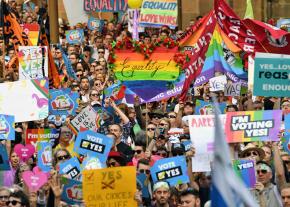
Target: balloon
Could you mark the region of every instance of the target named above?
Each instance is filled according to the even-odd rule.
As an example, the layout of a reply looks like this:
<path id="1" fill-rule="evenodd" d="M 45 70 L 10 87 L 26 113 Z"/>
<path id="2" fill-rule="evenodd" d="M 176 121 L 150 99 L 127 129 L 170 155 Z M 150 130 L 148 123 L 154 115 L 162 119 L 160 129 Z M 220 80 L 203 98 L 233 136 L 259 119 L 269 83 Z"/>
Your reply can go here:
<path id="1" fill-rule="evenodd" d="M 142 5 L 142 1 L 144 0 L 128 0 L 128 4 L 129 8 L 133 9 L 137 9 L 141 7 Z"/>

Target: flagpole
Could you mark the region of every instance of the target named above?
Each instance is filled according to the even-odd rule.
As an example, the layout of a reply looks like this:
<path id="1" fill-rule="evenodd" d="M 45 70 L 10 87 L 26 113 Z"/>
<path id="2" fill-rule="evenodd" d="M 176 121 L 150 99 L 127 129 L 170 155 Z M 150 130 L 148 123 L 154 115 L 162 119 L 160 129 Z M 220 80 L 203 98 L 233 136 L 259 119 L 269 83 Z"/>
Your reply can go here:
<path id="1" fill-rule="evenodd" d="M 0 32 L 0 41 L 2 41 L 1 46 L 3 62 L 3 64 L 0 70 L 0 78 L 4 78 L 5 66 L 5 46 L 4 29 L 4 19 L 3 8 L 2 1 L 4 0 L 0 0 L 0 28 L 1 29 Z"/>
<path id="2" fill-rule="evenodd" d="M 59 39 L 58 18 L 58 0 L 49 0 L 48 3 L 49 10 L 48 12 L 49 16 L 49 20 L 50 38 L 50 43 L 56 44 L 59 43 Z"/>

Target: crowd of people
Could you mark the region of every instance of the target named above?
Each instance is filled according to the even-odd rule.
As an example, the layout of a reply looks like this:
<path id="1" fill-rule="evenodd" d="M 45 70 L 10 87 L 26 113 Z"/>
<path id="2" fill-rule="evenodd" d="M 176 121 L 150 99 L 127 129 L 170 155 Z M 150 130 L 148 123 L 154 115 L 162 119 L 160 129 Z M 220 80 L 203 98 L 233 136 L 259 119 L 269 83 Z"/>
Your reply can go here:
<path id="1" fill-rule="evenodd" d="M 104 105 L 112 107 L 119 120 L 105 125 L 101 125 L 97 132 L 113 139 L 114 143 L 106 163 L 107 167 L 135 166 L 138 174 L 146 174 L 149 197 L 143 197 L 141 188 L 137 184 L 137 191 L 134 197 L 139 206 L 171 207 L 210 207 L 210 199 L 211 177 L 210 172 L 192 172 L 192 162 L 191 158 L 195 156 L 194 144 L 189 150 L 185 149 L 184 141 L 190 140 L 189 124 L 187 116 L 195 114 L 196 100 L 211 101 L 212 96 L 217 97 L 218 101 L 227 103 L 226 112 L 282 109 L 284 115 L 290 111 L 290 98 L 258 97 L 253 98 L 251 91 L 243 96 L 235 97 L 237 102 L 233 105 L 231 97 L 225 97 L 223 92 L 213 93 L 209 91 L 209 84 L 203 84 L 200 88 L 198 96 L 189 93 L 186 101 L 180 101 L 178 96 L 158 102 L 142 103 L 136 94 L 133 104 L 128 104 L 103 95 L 105 90 L 117 81 L 110 67 L 110 51 L 113 42 L 132 39 L 132 35 L 128 30 L 128 19 L 125 14 L 122 18 L 116 13 L 111 20 L 105 20 L 102 30 L 90 31 L 86 24 L 69 25 L 62 19 L 59 23 L 60 44 L 51 46 L 51 51 L 61 82 L 60 88 L 69 88 L 73 91 L 79 93 L 80 102 L 77 110 L 79 114 L 87 105 L 100 106 Z M 70 206 L 61 199 L 63 186 L 60 182 L 59 164 L 73 157 L 77 157 L 81 163 L 84 157 L 78 154 L 73 150 L 76 137 L 68 125 L 73 116 L 68 116 L 63 122 L 59 116 L 53 121 L 47 119 L 15 124 L 16 133 L 14 141 L 1 140 L 1 144 L 7 146 L 11 170 L 7 171 L 1 171 L 0 206 L 20 206 L 24 207 L 35 206 Z M 282 150 L 280 142 L 252 142 L 246 143 L 229 144 L 232 159 L 250 159 L 255 161 L 255 165 L 257 180 L 255 187 L 249 190 L 257 203 L 263 207 L 271 207 L 290 206 L 290 187 L 289 183 L 290 162 L 288 153 Z M 22 179 L 22 173 L 36 166 L 37 154 L 24 163 L 13 150 L 16 144 L 25 143 L 26 130 L 32 128 L 53 128 L 58 130 L 60 135 L 53 148 L 53 165 L 48 182 L 36 192 L 30 192 Z M 187 171 L 190 182 L 171 186 L 166 181 L 153 182 L 150 173 L 150 169 L 156 160 L 176 156 L 185 156 L 187 163 Z M 20 24 L 27 23 L 38 23 L 40 9 L 37 5 L 33 6 L 29 3 L 20 4 L 13 0 L 9 0 L 9 5 L 16 15 Z M 159 38 L 171 38 L 177 41 L 185 31 L 169 29 L 166 25 L 158 29 L 146 28 L 144 32 L 139 34 L 140 41 L 146 44 L 153 44 Z M 68 44 L 64 31 L 72 29 L 84 29 L 85 33 L 84 42 L 79 44 Z M 17 67 L 5 74 L 3 82 L 18 81 Z M 8 44 L 6 51 L 7 60 L 4 64 L 8 67 L 10 62 L 16 55 L 15 48 Z M 69 75 L 64 60 L 64 54 L 68 58 L 76 75 L 76 79 L 72 79 Z M 185 30 L 190 30 L 191 26 L 202 17 L 196 17 Z M 278 136 L 283 137 L 282 131 Z M 179 134 L 170 133 L 179 131 Z"/>

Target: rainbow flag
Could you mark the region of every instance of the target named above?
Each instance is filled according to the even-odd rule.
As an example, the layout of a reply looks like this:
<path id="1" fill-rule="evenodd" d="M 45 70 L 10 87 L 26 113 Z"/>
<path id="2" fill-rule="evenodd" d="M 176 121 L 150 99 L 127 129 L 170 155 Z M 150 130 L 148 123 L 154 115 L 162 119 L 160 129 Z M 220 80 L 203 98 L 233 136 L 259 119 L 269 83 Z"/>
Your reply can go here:
<path id="1" fill-rule="evenodd" d="M 245 184 L 247 188 L 253 188 L 256 183 L 255 168 L 254 161 L 252 160 L 234 160 L 233 162 L 233 166 L 234 170 L 237 175 L 237 176 L 241 178 Z"/>
<path id="2" fill-rule="evenodd" d="M 240 49 L 236 46 L 234 44 L 231 40 L 226 37 L 218 25 L 216 25 L 208 50 L 206 54 L 206 59 L 200 75 L 196 79 L 194 86 L 198 86 L 209 81 L 209 79 L 215 77 L 215 72 L 220 72 L 224 74 L 231 80 L 234 82 L 247 81 L 247 73 L 243 69 L 243 65 L 242 60 L 239 56 Z"/>

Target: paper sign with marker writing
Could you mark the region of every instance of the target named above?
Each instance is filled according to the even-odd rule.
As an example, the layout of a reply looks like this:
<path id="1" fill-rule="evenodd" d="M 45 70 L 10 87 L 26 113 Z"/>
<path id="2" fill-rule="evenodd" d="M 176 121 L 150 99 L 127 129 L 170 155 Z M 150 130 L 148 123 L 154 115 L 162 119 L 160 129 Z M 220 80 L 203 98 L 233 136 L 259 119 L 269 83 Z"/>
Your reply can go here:
<path id="1" fill-rule="evenodd" d="M 282 110 L 266 110 L 264 111 L 249 111 L 229 112 L 227 113 L 226 124 L 225 128 L 227 140 L 230 143 L 245 142 L 264 141 L 279 141 L 278 135 L 280 128 L 282 116 Z"/>
<path id="2" fill-rule="evenodd" d="M 97 133 L 90 130 L 88 130 L 83 132 L 79 132 L 74 145 L 74 151 L 80 154 L 85 155 L 89 155 L 98 157 L 101 162 L 106 162 L 109 151 L 110 151 L 113 144 L 113 139 L 106 136 L 102 134 Z"/>
<path id="3" fill-rule="evenodd" d="M 76 157 L 74 157 L 70 159 L 63 162 L 59 165 L 59 170 L 60 174 L 64 174 L 68 175 L 70 179 L 75 179 L 80 175 L 81 171 L 80 163 Z"/>
<path id="4" fill-rule="evenodd" d="M 224 92 L 224 96 L 240 96 L 241 94 L 241 83 L 228 83 L 226 84 L 225 85 Z"/>
<path id="5" fill-rule="evenodd" d="M 6 146 L 2 144 L 0 144 L 0 171 L 6 171 L 10 170 L 10 165 L 7 151 Z"/>
<path id="6" fill-rule="evenodd" d="M 154 164 L 150 169 L 152 178 L 154 183 L 158 181 L 165 181 L 169 182 L 171 186 L 175 186 L 175 185 L 189 182 L 189 178 L 188 176 L 187 169 L 186 160 L 184 156 L 178 156 L 176 157 L 166 158 L 158 160 Z"/>
<path id="7" fill-rule="evenodd" d="M 15 131 L 14 126 L 15 122 L 14 120 L 14 116 L 7 115 L 1 114 L 0 115 L 0 140 L 15 140 Z"/>
<path id="8" fill-rule="evenodd" d="M 53 146 L 55 142 L 55 140 L 59 138 L 59 131 L 56 129 L 28 129 L 26 130 L 26 134 L 25 143 L 27 144 L 31 144 L 36 147 L 37 143 L 37 142 L 46 141 L 47 141 Z"/>
<path id="9" fill-rule="evenodd" d="M 210 89 L 210 91 L 214 92 L 217 91 L 224 91 L 224 86 L 227 82 L 227 78 L 224 74 L 223 76 L 220 76 L 209 79 Z"/>
<path id="10" fill-rule="evenodd" d="M 235 172 L 238 176 L 239 177 L 243 180 L 247 188 L 252 188 L 255 186 L 256 182 L 256 178 L 255 173 L 256 175 L 254 161 L 252 160 L 234 160 L 233 163 L 233 167 Z"/>
<path id="11" fill-rule="evenodd" d="M 87 170 L 83 171 L 83 193 L 84 201 L 86 206 L 95 206 L 110 207 L 114 206 L 131 207 L 137 207 L 137 203 L 134 199 L 134 195 L 136 191 L 136 168 L 132 166 L 128 167 L 117 167 L 109 168 L 94 170 Z"/>
<path id="12" fill-rule="evenodd" d="M 67 203 L 72 205 L 79 204 L 83 203 L 83 197 L 82 182 L 62 177 L 61 180 L 61 184 L 63 184 L 63 189 L 61 197 L 63 201 L 64 201 Z"/>
<path id="13" fill-rule="evenodd" d="M 52 145 L 48 142 L 42 141 L 37 143 L 37 166 L 44 172 L 51 172 L 49 171 L 53 168 L 52 165 Z"/>

